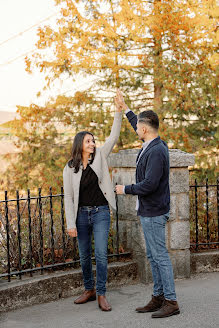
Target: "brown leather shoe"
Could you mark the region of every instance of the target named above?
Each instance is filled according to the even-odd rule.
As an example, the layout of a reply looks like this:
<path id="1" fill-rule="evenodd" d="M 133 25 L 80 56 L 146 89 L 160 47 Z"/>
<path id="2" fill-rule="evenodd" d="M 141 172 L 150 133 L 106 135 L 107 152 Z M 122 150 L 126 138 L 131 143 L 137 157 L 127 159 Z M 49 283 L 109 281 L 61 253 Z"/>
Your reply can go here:
<path id="1" fill-rule="evenodd" d="M 98 300 L 99 308 L 103 311 L 111 311 L 112 309 L 105 296 L 102 296 L 98 295 Z"/>
<path id="2" fill-rule="evenodd" d="M 90 290 L 85 290 L 82 295 L 77 298 L 74 302 L 76 304 L 82 304 L 87 302 L 96 300 L 96 290 L 94 289 Z"/>
<path id="3" fill-rule="evenodd" d="M 160 309 L 164 301 L 164 296 L 162 295 L 156 296 L 152 295 L 152 299 L 151 300 L 148 304 L 143 307 L 140 307 L 136 308 L 136 311 L 140 313 L 153 312 L 154 312 Z"/>
<path id="4" fill-rule="evenodd" d="M 165 299 L 162 306 L 159 310 L 152 314 L 152 318 L 161 318 L 168 317 L 174 315 L 176 315 L 180 313 L 179 307 L 177 301 L 173 301 L 167 300 Z"/>

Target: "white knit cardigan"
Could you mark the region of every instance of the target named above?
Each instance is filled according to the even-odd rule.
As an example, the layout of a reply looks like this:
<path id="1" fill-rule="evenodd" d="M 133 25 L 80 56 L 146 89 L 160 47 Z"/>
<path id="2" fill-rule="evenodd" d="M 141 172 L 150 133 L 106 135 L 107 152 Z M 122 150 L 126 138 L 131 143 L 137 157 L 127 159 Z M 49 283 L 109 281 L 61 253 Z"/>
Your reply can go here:
<path id="1" fill-rule="evenodd" d="M 119 137 L 121 126 L 122 116 L 122 112 L 115 112 L 114 120 L 111 131 L 110 135 L 107 139 L 103 146 L 97 148 L 94 160 L 92 164 L 90 164 L 91 167 L 96 174 L 98 178 L 98 183 L 100 188 L 108 202 L 110 206 L 111 206 L 115 209 L 116 205 L 115 196 L 110 176 L 107 162 L 107 158 L 112 150 L 117 141 Z M 64 195 L 65 209 L 67 228 L 68 229 L 76 228 L 76 221 L 78 209 L 79 195 L 80 182 L 82 173 L 82 168 L 80 168 L 78 172 L 74 174 L 74 168 L 70 168 L 67 163 L 63 171 Z"/>

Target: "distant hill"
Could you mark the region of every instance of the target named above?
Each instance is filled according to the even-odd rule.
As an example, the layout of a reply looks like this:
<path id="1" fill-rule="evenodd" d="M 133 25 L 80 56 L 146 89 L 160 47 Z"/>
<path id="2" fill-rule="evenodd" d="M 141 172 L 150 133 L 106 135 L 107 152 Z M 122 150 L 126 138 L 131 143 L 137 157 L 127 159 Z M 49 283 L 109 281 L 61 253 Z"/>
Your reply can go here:
<path id="1" fill-rule="evenodd" d="M 19 152 L 18 151 L 18 150 L 14 144 L 12 140 L 1 140 L 0 152 L 0 156 L 3 155 L 10 154 Z M 1 160 L 0 158 L 0 162 L 1 164 Z"/>
<path id="2" fill-rule="evenodd" d="M 17 113 L 16 112 L 0 111 L 0 125 L 7 122 L 19 117 Z"/>
<path id="3" fill-rule="evenodd" d="M 7 168 L 8 164 L 7 160 L 3 158 L 4 155 L 9 154 L 15 154 L 19 151 L 18 150 L 14 144 L 13 140 L 8 133 L 8 129 L 1 126 L 3 124 L 11 121 L 19 117 L 17 113 L 16 112 L 0 111 L 0 172 L 4 171 Z"/>

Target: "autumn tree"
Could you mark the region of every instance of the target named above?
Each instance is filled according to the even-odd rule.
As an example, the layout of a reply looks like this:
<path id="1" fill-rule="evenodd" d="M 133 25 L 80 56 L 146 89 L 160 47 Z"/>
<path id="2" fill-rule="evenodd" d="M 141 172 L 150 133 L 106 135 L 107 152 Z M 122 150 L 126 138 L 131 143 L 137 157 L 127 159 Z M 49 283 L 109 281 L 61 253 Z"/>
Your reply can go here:
<path id="1" fill-rule="evenodd" d="M 43 107 L 32 105 L 28 108 L 19 107 L 21 118 L 16 132 L 22 147 L 21 158 L 24 150 L 39 161 L 38 165 L 43 167 L 41 156 L 45 159 L 44 168 L 48 167 L 48 174 L 44 177 L 46 185 L 54 181 L 50 175 L 53 156 L 49 157 L 47 144 L 51 139 L 57 157 L 67 159 L 63 153 L 69 143 L 68 139 L 63 139 L 57 131 L 58 121 L 66 127 L 74 126 L 74 133 L 80 128 L 94 130 L 100 142 L 108 135 L 112 119 L 113 94 L 118 87 L 125 93 L 127 104 L 137 112 L 146 109 L 156 109 L 161 119 L 161 135 L 172 147 L 194 152 L 205 149 L 209 152 L 215 148 L 216 118 L 216 95 L 217 91 L 216 74 L 217 66 L 210 64 L 216 50 L 216 1 L 211 0 L 173 1 L 155 0 L 151 1 L 133 0 L 80 1 L 66 0 L 55 0 L 60 7 L 60 17 L 55 28 L 47 26 L 38 30 L 37 51 L 32 58 L 26 58 L 27 71 L 36 66 L 47 75 L 45 88 L 52 85 L 53 81 L 68 76 L 75 82 L 81 74 L 85 77 L 96 76 L 97 80 L 89 88 L 70 97 L 58 97 Z M 136 138 L 129 128 L 125 120 L 118 147 L 131 146 Z M 58 172 L 59 166 L 54 166 L 54 172 Z M 27 135 L 22 138 L 25 126 Z M 38 143 L 33 143 L 37 133 Z M 45 122 L 44 117 L 49 117 L 49 122 Z M 41 155 L 46 150 L 47 158 Z M 62 139 L 62 148 L 58 146 Z M 33 154 L 28 149 L 35 149 Z M 206 162 L 206 157 L 199 160 Z M 210 168 L 214 169 L 215 161 Z"/>

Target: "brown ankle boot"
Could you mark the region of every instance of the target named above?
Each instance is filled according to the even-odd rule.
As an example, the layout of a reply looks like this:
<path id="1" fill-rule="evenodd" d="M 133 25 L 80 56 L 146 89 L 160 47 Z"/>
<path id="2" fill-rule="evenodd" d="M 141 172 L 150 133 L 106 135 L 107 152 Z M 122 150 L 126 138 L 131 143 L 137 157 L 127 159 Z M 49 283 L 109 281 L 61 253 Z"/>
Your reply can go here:
<path id="1" fill-rule="evenodd" d="M 103 311 L 111 311 L 112 309 L 105 296 L 101 295 L 98 295 L 98 300 L 99 308 Z"/>
<path id="2" fill-rule="evenodd" d="M 167 299 L 165 299 L 162 306 L 159 310 L 152 314 L 152 318 L 162 318 L 172 316 L 172 315 L 176 315 L 180 313 L 179 307 L 177 301 L 165 300 Z"/>
<path id="3" fill-rule="evenodd" d="M 81 295 L 73 302 L 76 304 L 82 304 L 87 302 L 96 300 L 96 290 L 94 289 L 90 290 L 85 290 L 82 295 Z"/>
<path id="4" fill-rule="evenodd" d="M 164 300 L 164 296 L 163 295 L 155 296 L 152 295 L 152 299 L 151 300 L 148 304 L 143 307 L 140 307 L 136 308 L 136 311 L 140 313 L 153 312 L 154 312 L 161 308 L 162 305 Z"/>

